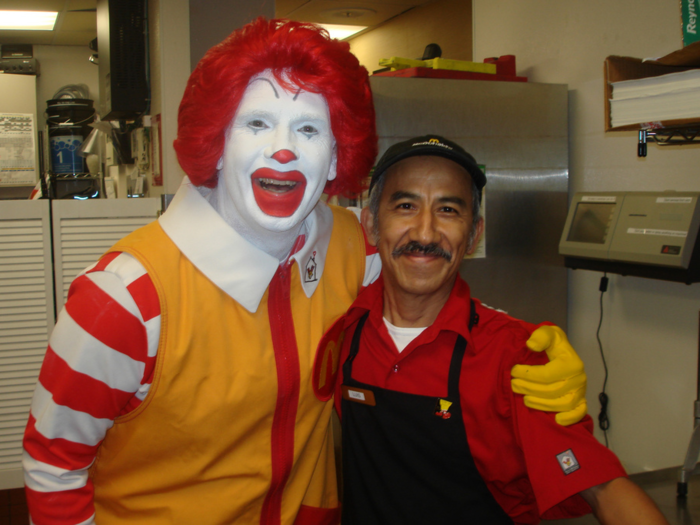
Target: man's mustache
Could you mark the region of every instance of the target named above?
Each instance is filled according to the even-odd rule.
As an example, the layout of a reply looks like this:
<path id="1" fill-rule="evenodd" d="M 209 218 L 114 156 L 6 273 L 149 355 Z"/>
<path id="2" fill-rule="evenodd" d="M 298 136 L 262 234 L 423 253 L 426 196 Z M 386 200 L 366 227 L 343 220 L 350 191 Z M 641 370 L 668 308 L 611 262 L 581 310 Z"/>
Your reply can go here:
<path id="1" fill-rule="evenodd" d="M 416 241 L 409 241 L 408 243 L 395 249 L 392 253 L 392 256 L 397 257 L 409 253 L 422 253 L 428 255 L 433 255 L 441 257 L 450 262 L 452 258 L 452 254 L 445 250 L 435 243 L 424 245 Z"/>

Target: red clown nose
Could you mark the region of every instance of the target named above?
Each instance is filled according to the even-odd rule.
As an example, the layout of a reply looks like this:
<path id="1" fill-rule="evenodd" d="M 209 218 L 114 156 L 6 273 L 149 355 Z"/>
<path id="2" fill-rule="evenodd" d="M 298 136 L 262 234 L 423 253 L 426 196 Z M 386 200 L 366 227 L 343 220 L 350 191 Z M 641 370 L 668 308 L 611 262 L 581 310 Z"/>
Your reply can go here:
<path id="1" fill-rule="evenodd" d="M 272 158 L 282 164 L 285 164 L 297 159 L 295 154 L 289 150 L 280 150 L 272 155 Z"/>

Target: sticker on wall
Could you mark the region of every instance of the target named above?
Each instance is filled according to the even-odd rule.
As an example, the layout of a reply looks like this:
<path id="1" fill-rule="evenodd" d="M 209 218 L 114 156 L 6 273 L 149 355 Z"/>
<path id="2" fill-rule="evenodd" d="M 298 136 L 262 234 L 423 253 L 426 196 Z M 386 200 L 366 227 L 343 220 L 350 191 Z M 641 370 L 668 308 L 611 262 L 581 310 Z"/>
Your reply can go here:
<path id="1" fill-rule="evenodd" d="M 0 185 L 32 185 L 36 184 L 38 171 L 35 159 L 36 152 L 34 118 L 33 114 L 9 113 L 0 113 Z"/>

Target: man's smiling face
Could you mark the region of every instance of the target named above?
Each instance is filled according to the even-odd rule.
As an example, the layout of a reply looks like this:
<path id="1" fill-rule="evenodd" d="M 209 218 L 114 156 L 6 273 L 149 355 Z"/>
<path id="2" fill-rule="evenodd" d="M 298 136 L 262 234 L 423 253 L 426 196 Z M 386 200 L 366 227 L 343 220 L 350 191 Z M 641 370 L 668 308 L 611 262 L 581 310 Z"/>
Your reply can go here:
<path id="1" fill-rule="evenodd" d="M 284 232 L 298 226 L 308 215 L 317 203 L 327 182 L 335 177 L 336 150 L 327 102 L 322 95 L 299 90 L 288 92 L 280 85 L 269 70 L 252 78 L 243 96 L 228 133 L 223 156 L 219 164 L 220 176 L 239 217 L 253 229 L 260 227 L 273 232 Z"/>
<path id="2" fill-rule="evenodd" d="M 363 210 L 363 222 L 370 244 L 377 246 L 382 262 L 382 271 L 387 289 L 424 298 L 433 297 L 446 298 L 450 293 L 465 253 L 473 254 L 483 229 L 483 221 L 477 220 L 475 225 L 473 215 L 472 180 L 466 169 L 451 160 L 436 156 L 416 156 L 401 160 L 388 169 L 379 202 L 378 217 L 374 217 L 368 209 Z"/>

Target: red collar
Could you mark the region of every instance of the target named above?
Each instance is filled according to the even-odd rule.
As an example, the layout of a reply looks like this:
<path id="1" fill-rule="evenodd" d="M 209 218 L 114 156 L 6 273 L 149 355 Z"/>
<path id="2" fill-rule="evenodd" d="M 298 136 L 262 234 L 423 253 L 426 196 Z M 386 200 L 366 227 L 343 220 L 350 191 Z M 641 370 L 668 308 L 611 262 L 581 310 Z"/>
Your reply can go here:
<path id="1" fill-rule="evenodd" d="M 470 292 L 468 284 L 458 275 L 449 297 L 434 323 L 423 332 L 415 341 L 420 344 L 426 344 L 435 340 L 441 331 L 451 331 L 461 335 L 471 342 L 468 326 L 470 310 Z M 374 325 L 375 329 L 381 332 L 386 330 L 383 321 L 383 300 L 384 284 L 383 279 L 381 275 L 376 281 L 363 289 L 346 314 L 345 323 L 346 328 L 354 323 L 368 311 L 371 312 L 367 320 Z"/>

